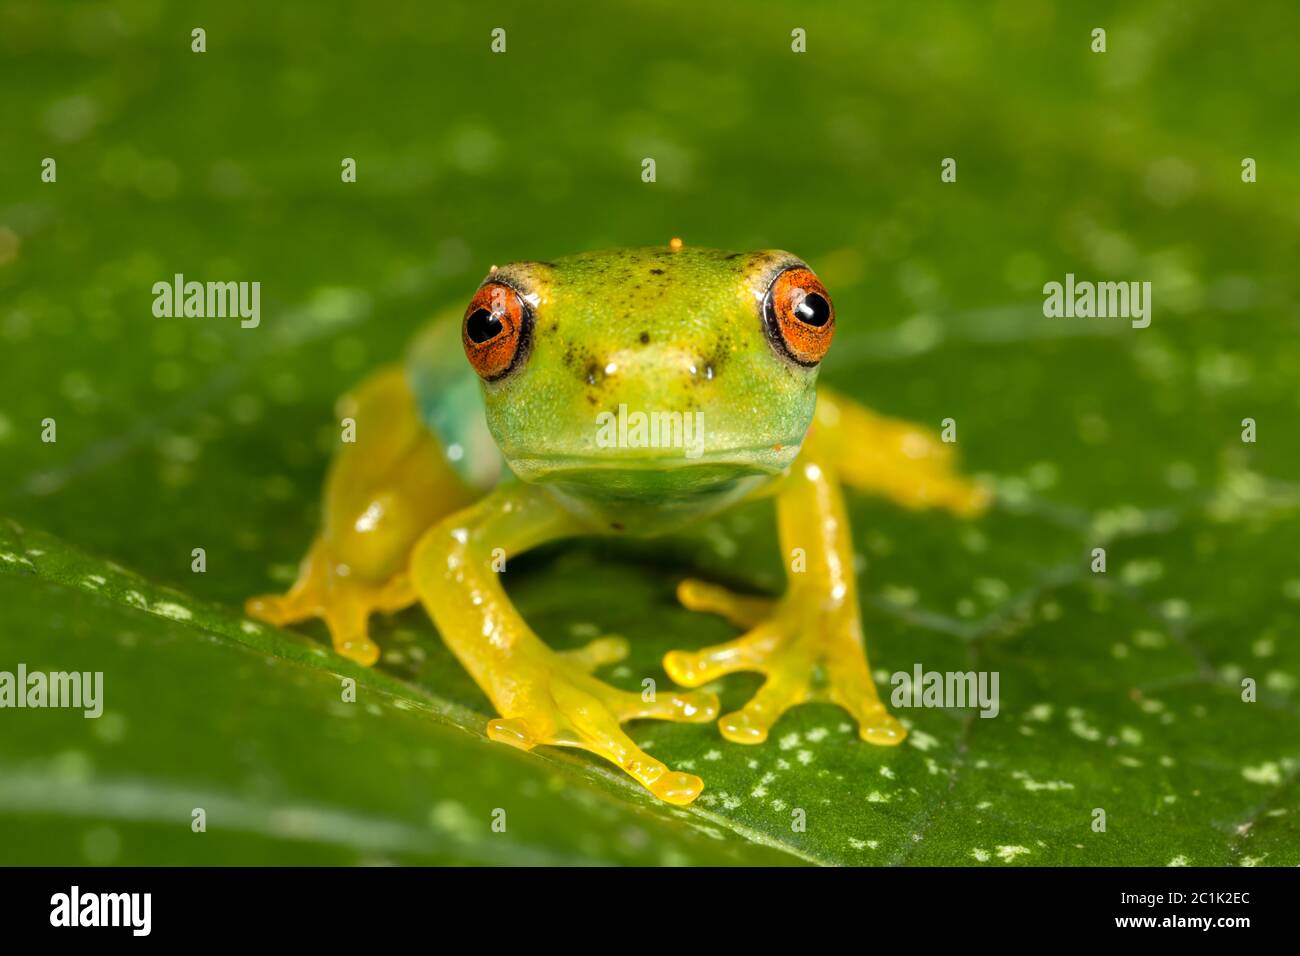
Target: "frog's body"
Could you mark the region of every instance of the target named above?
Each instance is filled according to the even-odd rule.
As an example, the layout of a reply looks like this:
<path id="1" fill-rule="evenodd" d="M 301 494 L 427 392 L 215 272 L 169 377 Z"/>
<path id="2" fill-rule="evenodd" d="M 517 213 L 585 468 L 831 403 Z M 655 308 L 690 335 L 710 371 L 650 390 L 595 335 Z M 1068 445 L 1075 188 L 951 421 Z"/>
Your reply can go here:
<path id="1" fill-rule="evenodd" d="M 783 555 L 793 568 L 788 593 L 780 600 L 736 595 L 700 581 L 683 581 L 678 596 L 689 607 L 721 614 L 749 631 L 727 645 L 667 655 L 663 666 L 675 681 L 694 687 L 739 669 L 763 672 L 768 682 L 745 708 L 720 720 L 723 736 L 740 743 L 759 743 L 786 708 L 810 699 L 831 699 L 851 712 L 868 742 L 898 744 L 906 733 L 880 704 L 866 664 L 841 482 L 917 507 L 936 505 L 969 515 L 984 506 L 984 491 L 953 474 L 947 448 L 914 426 L 880 417 L 829 390 L 815 391 L 817 365 L 830 343 L 835 321 L 829 295 L 803 263 L 784 252 L 731 253 L 674 246 L 669 248 L 624 250 L 494 268 L 466 310 L 440 316 L 418 337 L 405 365 L 381 369 L 341 402 L 341 415 L 356 420 L 356 440 L 338 452 L 327 482 L 322 530 L 289 594 L 252 599 L 248 611 L 275 624 L 323 615 L 339 652 L 369 665 L 379 656 L 367 633 L 368 615 L 422 601 L 449 645 L 503 715 L 487 726 L 490 737 L 528 749 L 541 743 L 583 747 L 613 761 L 666 801 L 688 803 L 703 789 L 699 777 L 674 772 L 637 748 L 618 725 L 638 717 L 704 722 L 717 716 L 717 700 L 711 693 L 660 693 L 652 703 L 604 684 L 590 672 L 626 652 L 619 639 L 604 638 L 577 652 L 554 653 L 535 636 L 511 605 L 496 576 L 505 558 L 556 538 L 587 534 L 646 535 L 668 532 L 757 495 L 775 496 Z"/>

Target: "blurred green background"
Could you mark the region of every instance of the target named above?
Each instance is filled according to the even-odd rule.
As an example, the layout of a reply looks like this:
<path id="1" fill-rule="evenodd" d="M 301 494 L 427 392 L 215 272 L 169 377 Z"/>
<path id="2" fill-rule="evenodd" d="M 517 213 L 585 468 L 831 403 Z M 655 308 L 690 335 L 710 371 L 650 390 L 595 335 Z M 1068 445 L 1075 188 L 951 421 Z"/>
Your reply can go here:
<path id="1" fill-rule="evenodd" d="M 96 722 L 69 711 L 0 711 L 0 863 L 385 863 L 1300 864 L 1300 551 L 1299 127 L 1295 4 L 973 2 L 700 4 L 3 2 L 0 15 L 0 516 L 0 668 L 104 670 L 107 713 Z M 320 626 L 289 635 L 242 620 L 243 598 L 287 585 L 316 524 L 320 480 L 336 435 L 331 402 L 370 368 L 392 359 L 435 308 L 466 300 L 490 263 L 669 240 L 731 249 L 782 247 L 807 258 L 835 295 L 841 325 L 823 376 L 878 409 L 932 425 L 954 417 L 966 466 L 998 487 L 999 507 L 974 525 L 852 499 L 871 658 L 883 683 L 894 669 L 998 670 L 1003 714 L 909 710 L 910 742 L 891 752 L 857 744 L 837 708 L 812 704 L 786 715 L 765 746 L 741 749 L 708 728 L 637 724 L 632 734 L 661 759 L 704 776 L 707 792 L 689 809 L 668 809 L 592 758 L 552 749 L 526 756 L 482 739 L 490 708 L 417 609 L 376 624 L 384 662 L 367 674 L 326 653 Z M 575 646 L 604 631 L 631 637 L 633 657 L 604 676 L 635 689 L 668 648 L 724 640 L 732 629 L 676 607 L 672 587 L 686 570 L 769 591 L 781 582 L 770 513 L 758 507 L 642 550 L 585 544 L 548 549 L 512 565 L 511 595 L 553 646 Z M 235 319 L 154 319 L 151 286 L 174 275 L 262 282 L 262 326 L 242 331 Z M 1152 281 L 1153 324 L 1043 318 L 1041 287 L 1070 271 L 1082 279 Z M 723 704 L 743 702 L 758 681 L 727 678 Z M 339 702 L 340 675 L 360 681 L 358 704 Z M 1108 573 L 1089 572 L 1090 549 L 1105 546 Z M 57 159 L 57 184 L 40 182 L 42 158 Z M 342 158 L 357 160 L 358 182 L 340 183 Z M 1092 28 L 1107 29 L 1107 53 L 1090 52 Z M 940 182 L 942 158 L 958 160 L 957 182 Z M 43 418 L 57 420 L 57 444 L 39 441 Z M 1242 158 L 1258 161 L 1258 183 L 1241 182 Z M 507 53 L 489 52 L 493 28 L 507 30 Z M 207 53 L 190 52 L 192 28 L 207 30 Z M 1258 443 L 1240 441 L 1244 417 L 1258 422 Z M 657 183 L 641 182 L 642 158 L 657 160 Z M 207 550 L 207 573 L 190 572 L 194 547 Z M 1240 701 L 1244 677 L 1258 682 L 1258 702 Z M 793 28 L 807 30 L 807 53 L 791 52 Z M 207 833 L 191 832 L 192 809 L 207 811 Z"/>

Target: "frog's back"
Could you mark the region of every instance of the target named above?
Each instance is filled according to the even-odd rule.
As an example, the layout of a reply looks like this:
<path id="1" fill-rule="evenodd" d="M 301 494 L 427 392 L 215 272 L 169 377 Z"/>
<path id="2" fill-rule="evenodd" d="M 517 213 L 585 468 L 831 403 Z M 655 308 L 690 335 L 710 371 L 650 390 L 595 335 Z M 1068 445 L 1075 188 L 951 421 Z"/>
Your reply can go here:
<path id="1" fill-rule="evenodd" d="M 449 309 L 439 314 L 420 331 L 411 344 L 405 363 L 407 381 L 416 402 L 421 419 L 438 440 L 448 462 L 460 477 L 476 490 L 485 491 L 493 487 L 505 471 L 504 460 L 487 426 L 479 379 L 466 360 L 461 339 L 461 311 Z"/>

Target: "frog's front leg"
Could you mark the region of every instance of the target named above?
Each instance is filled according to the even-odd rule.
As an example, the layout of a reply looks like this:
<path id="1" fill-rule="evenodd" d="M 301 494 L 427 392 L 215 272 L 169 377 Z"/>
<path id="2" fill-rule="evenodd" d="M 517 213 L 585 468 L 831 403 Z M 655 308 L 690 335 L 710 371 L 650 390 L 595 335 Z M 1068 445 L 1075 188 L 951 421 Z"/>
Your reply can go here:
<path id="1" fill-rule="evenodd" d="M 777 601 L 738 595 L 702 581 L 686 580 L 679 587 L 679 599 L 690 609 L 717 613 L 749 631 L 735 640 L 696 652 L 676 651 L 667 654 L 662 665 L 673 680 L 691 688 L 736 671 L 756 671 L 767 676 L 764 685 L 743 709 L 723 716 L 718 724 L 724 737 L 738 743 L 756 744 L 765 741 L 771 728 L 788 708 L 812 700 L 828 700 L 845 708 L 858 722 L 861 739 L 880 744 L 900 744 L 906 731 L 881 703 L 869 671 L 861 628 L 848 524 L 839 483 L 825 458 L 809 440 L 776 496 L 782 553 L 790 568 L 787 593 Z"/>
<path id="2" fill-rule="evenodd" d="M 483 500 L 447 518 L 420 540 L 413 553 L 410 569 L 413 585 L 447 644 L 491 700 L 501 717 L 488 722 L 487 732 L 491 739 L 528 750 L 542 743 L 581 748 L 612 761 L 665 802 L 689 804 L 704 787 L 698 776 L 674 771 L 638 748 L 619 726 L 630 719 L 647 718 L 698 723 L 715 719 L 719 707 L 714 694 L 660 692 L 652 702 L 599 681 L 590 671 L 622 657 L 627 647 L 606 638 L 567 654 L 552 650 L 533 633 L 506 596 L 495 569 L 501 562 L 545 542 L 586 531 L 542 489 L 522 483 L 503 486 Z"/>
<path id="3" fill-rule="evenodd" d="M 874 744 L 897 745 L 907 732 L 886 710 L 872 680 L 864 646 L 854 569 L 852 541 L 840 483 L 883 494 L 908 507 L 943 506 L 963 516 L 978 513 L 987 501 L 986 491 L 954 473 L 950 454 L 917 427 L 878 416 L 831 392 L 820 397 L 814 426 L 777 494 L 778 525 L 783 558 L 789 568 L 787 593 L 778 600 L 735 594 L 706 582 L 687 580 L 678 588 L 679 599 L 687 608 L 719 614 L 748 631 L 735 640 L 695 652 L 673 651 L 665 657 L 664 668 L 675 682 L 694 687 L 735 671 L 757 671 L 767 676 L 765 684 L 743 709 L 720 718 L 721 734 L 737 743 L 762 743 L 784 711 L 804 701 L 827 700 L 845 708 L 858 721 L 860 738 Z"/>

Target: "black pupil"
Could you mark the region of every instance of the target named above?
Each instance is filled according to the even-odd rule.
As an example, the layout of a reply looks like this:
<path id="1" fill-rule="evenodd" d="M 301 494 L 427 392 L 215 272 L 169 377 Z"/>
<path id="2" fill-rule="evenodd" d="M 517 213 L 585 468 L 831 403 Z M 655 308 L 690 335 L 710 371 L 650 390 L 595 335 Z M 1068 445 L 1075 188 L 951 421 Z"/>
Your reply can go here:
<path id="1" fill-rule="evenodd" d="M 500 334 L 503 328 L 502 324 L 495 314 L 484 308 L 478 308 L 468 317 L 466 325 L 468 335 L 473 342 L 480 344 L 488 341 Z"/>
<path id="2" fill-rule="evenodd" d="M 821 295 L 815 292 L 807 292 L 795 308 L 796 317 L 803 323 L 818 327 L 824 326 L 829 320 L 831 312 L 829 302 Z"/>

